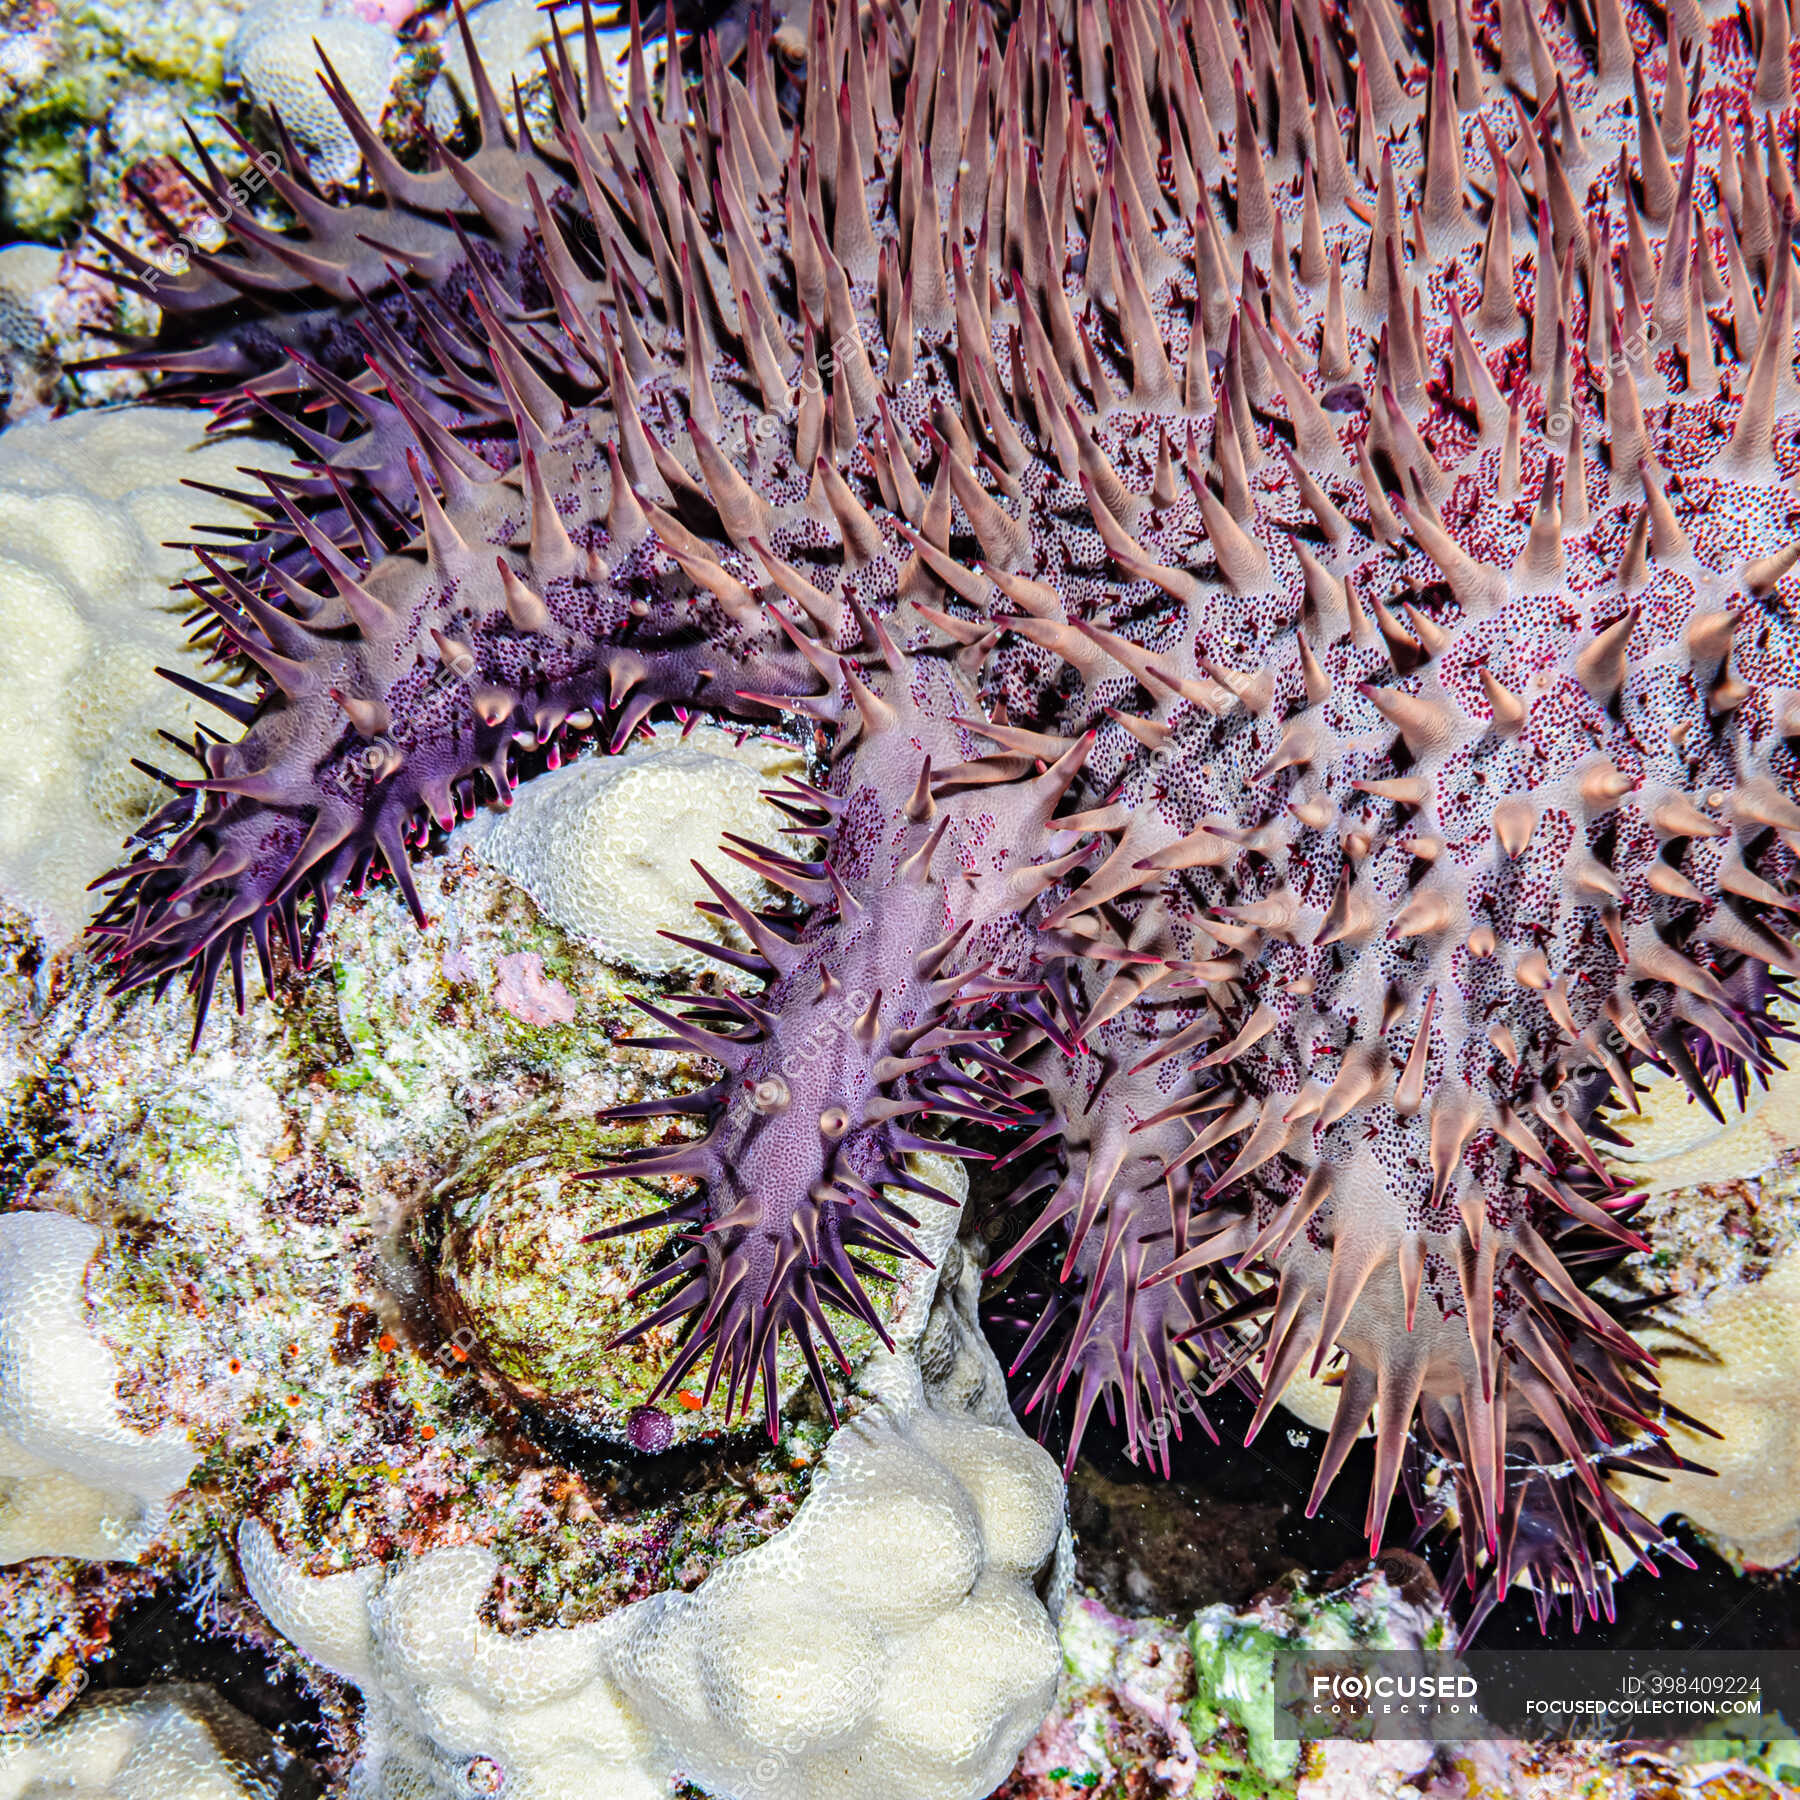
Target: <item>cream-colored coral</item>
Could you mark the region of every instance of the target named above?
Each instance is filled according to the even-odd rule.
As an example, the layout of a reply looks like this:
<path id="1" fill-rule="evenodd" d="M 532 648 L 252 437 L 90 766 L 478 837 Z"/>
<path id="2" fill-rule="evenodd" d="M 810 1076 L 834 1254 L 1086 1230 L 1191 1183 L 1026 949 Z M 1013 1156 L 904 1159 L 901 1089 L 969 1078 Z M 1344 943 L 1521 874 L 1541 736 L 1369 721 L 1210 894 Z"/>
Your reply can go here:
<path id="1" fill-rule="evenodd" d="M 1655 1518 L 1681 1514 L 1701 1529 L 1731 1560 L 1747 1568 L 1782 1568 L 1800 1556 L 1800 1250 L 1789 1250 L 1760 1281 L 1720 1288 L 1673 1331 L 1653 1327 L 1640 1334 L 1661 1359 L 1662 1392 L 1667 1401 L 1721 1433 L 1718 1441 L 1671 1421 L 1670 1444 L 1683 1455 L 1716 1472 L 1716 1477 L 1677 1473 L 1660 1483 L 1626 1475 L 1615 1482 L 1627 1501 Z"/>
<path id="2" fill-rule="evenodd" d="M 1676 1474 L 1660 1483 L 1626 1475 L 1616 1483 L 1629 1502 L 1658 1519 L 1677 1513 L 1689 1519 L 1732 1561 L 1751 1568 L 1780 1568 L 1800 1557 L 1800 1252 L 1789 1216 L 1800 1195 L 1800 1066 L 1777 1074 L 1767 1089 L 1753 1088 L 1740 1111 L 1727 1091 L 1718 1096 L 1727 1123 L 1720 1125 L 1671 1078 L 1651 1077 L 1637 1112 L 1616 1121 L 1632 1142 L 1615 1156 L 1619 1172 L 1644 1184 L 1650 1210 L 1667 1222 L 1651 1234 L 1677 1266 L 1651 1276 L 1654 1285 L 1678 1290 L 1641 1337 L 1660 1358 L 1662 1393 L 1669 1403 L 1721 1433 L 1717 1440 L 1671 1422 L 1672 1447 L 1718 1475 Z M 1768 1240 L 1771 1251 L 1746 1255 L 1756 1238 Z M 1726 1231 L 1718 1227 L 1728 1208 L 1741 1212 Z"/>
<path id="3" fill-rule="evenodd" d="M 651 738 L 638 738 L 617 757 L 586 756 L 525 786 L 509 810 L 487 812 L 463 828 L 457 839 L 528 892 L 548 918 L 589 943 L 605 957 L 648 974 L 703 970 L 716 964 L 659 936 L 663 929 L 740 943 L 731 927 L 693 909 L 709 892 L 691 864 L 700 860 L 726 887 L 752 907 L 769 905 L 774 890 L 719 850 L 724 833 L 792 848 L 779 834 L 788 820 L 759 796 L 780 777 L 803 772 L 803 758 L 791 744 L 737 737 L 714 726 L 702 726 L 683 736 L 679 727 L 663 727 Z"/>
<path id="4" fill-rule="evenodd" d="M 921 1329 L 917 1297 L 903 1309 L 902 1346 L 872 1358 L 862 1374 L 872 1404 L 831 1439 L 811 1491 L 788 1528 L 718 1569 L 692 1593 L 663 1592 L 579 1627 L 504 1635 L 479 1617 L 500 1567 L 487 1549 L 440 1549 L 410 1564 L 313 1578 L 280 1553 L 267 1527 L 252 1519 L 238 1536 L 244 1578 L 272 1624 L 304 1651 L 363 1690 L 365 1747 L 349 1788 L 354 1800 L 430 1800 L 479 1788 L 526 1800 L 581 1793 L 654 1800 L 676 1769 L 710 1792 L 751 1800 L 975 1800 L 993 1790 L 1052 1702 L 1061 1658 L 1049 1605 L 1068 1578 L 1062 1486 L 1052 1460 L 1010 1420 L 1002 1377 L 973 1320 L 977 1271 L 946 1244 L 943 1279 Z"/>
<path id="5" fill-rule="evenodd" d="M 789 1529 L 726 1565 L 691 1595 L 665 1593 L 640 1604 L 616 1663 L 623 1686 L 690 1774 L 713 1791 L 765 1800 L 882 1800 L 902 1790 L 913 1800 L 973 1800 L 996 1787 L 1053 1697 L 1060 1656 L 1048 1614 L 1030 1585 L 1055 1552 L 1062 1521 L 1060 1484 L 1045 1452 L 1015 1431 L 929 1410 L 881 1407 L 834 1437 L 812 1493 Z"/>
<path id="6" fill-rule="evenodd" d="M 344 184 L 354 179 L 362 160 L 355 139 L 320 83 L 320 50 L 327 56 L 365 119 L 378 125 L 397 71 L 398 42 L 390 27 L 361 13 L 350 0 L 264 0 L 245 14 L 227 50 L 224 67 L 227 80 L 243 84 L 260 107 L 276 113 L 306 151 L 311 174 L 324 181 Z"/>
<path id="7" fill-rule="evenodd" d="M 1741 1109 L 1727 1086 L 1715 1095 L 1725 1120 L 1721 1123 L 1696 1101 L 1678 1078 L 1653 1071 L 1638 1079 L 1640 1098 L 1636 1111 L 1613 1116 L 1609 1122 L 1630 1141 L 1611 1154 L 1627 1176 L 1639 1181 L 1648 1195 L 1692 1186 L 1753 1178 L 1774 1167 L 1782 1149 L 1800 1142 L 1800 1056 L 1789 1054 L 1790 1067 L 1777 1072 L 1766 1087 L 1752 1083 Z M 1800 1009 L 1777 1001 L 1772 1008 L 1775 1017 L 1791 1026 L 1800 1023 Z"/>
<path id="8" fill-rule="evenodd" d="M 182 487 L 184 478 L 241 486 L 240 464 L 286 470 L 292 459 L 271 444 L 239 437 L 203 444 L 207 414 L 140 407 L 16 425 L 0 436 L 0 636 L 8 651 L 8 727 L 15 747 L 0 765 L 0 887 L 53 942 L 66 941 L 91 915 L 90 881 L 120 860 L 121 840 L 169 796 L 130 764 L 134 756 L 167 768 L 177 757 L 157 729 L 191 739 L 195 718 L 222 719 L 151 672 L 157 663 L 203 677 L 169 584 L 198 568 L 188 552 L 163 547 L 196 536 L 196 520 L 242 524 L 248 515 L 228 502 Z"/>
<path id="9" fill-rule="evenodd" d="M 0 1565 L 38 1556 L 69 1556 L 92 1560 L 133 1560 L 159 1530 L 168 1499 L 184 1486 L 197 1459 L 184 1434 L 170 1429 L 147 1435 L 121 1422 L 114 1399 L 118 1368 L 111 1350 L 93 1334 L 83 1306 L 83 1274 L 102 1237 L 98 1227 L 57 1213 L 21 1211 L 0 1216 Z"/>
<path id="10" fill-rule="evenodd" d="M 314 1660 L 358 1686 L 364 1699 L 362 1753 L 350 1782 L 351 1800 L 418 1800 L 484 1790 L 474 1765 L 492 1767 L 510 1800 L 591 1793 L 631 1800 L 659 1800 L 665 1789 L 652 1773 L 651 1737 L 632 1715 L 608 1673 L 608 1660 L 627 1628 L 625 1611 L 566 1630 L 508 1636 L 483 1623 L 477 1614 L 500 1569 L 493 1552 L 474 1547 L 440 1550 L 389 1571 L 373 1564 L 337 1576 L 311 1577 L 280 1555 L 266 1527 L 252 1519 L 239 1530 L 239 1555 L 247 1584 L 272 1624 Z"/>
<path id="11" fill-rule="evenodd" d="M 0 1800 L 274 1800 L 287 1756 L 254 1724 L 206 1689 L 184 1684 L 102 1696 L 46 1733 L 0 1747 Z"/>
<path id="12" fill-rule="evenodd" d="M 12 321 L 6 333 L 10 341 L 18 344 L 24 328 L 34 328 L 33 344 L 41 336 L 44 323 L 39 303 L 40 296 L 56 284 L 62 260 L 61 252 L 51 246 L 37 243 L 19 242 L 0 248 L 0 310 Z"/>
<path id="13" fill-rule="evenodd" d="M 522 89 L 543 76 L 542 47 L 551 44 L 555 12 L 530 0 L 487 0 L 466 13 L 478 56 L 497 93 L 506 101 L 515 79 Z M 425 112 L 427 126 L 440 137 L 453 138 L 465 116 L 473 116 L 473 89 L 467 53 L 453 19 L 447 19 L 440 43 L 443 65 L 427 92 Z M 618 28 L 598 31 L 617 108 L 624 111 L 626 85 L 620 59 L 630 34 Z M 646 46 L 653 64 L 657 45 Z"/>

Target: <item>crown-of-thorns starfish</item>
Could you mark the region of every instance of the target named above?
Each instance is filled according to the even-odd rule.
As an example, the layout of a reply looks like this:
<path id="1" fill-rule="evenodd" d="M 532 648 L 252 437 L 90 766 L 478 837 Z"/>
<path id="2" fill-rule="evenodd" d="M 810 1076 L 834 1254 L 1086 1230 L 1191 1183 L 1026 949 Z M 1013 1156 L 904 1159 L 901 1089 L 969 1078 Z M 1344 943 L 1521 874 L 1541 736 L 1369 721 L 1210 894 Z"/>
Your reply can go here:
<path id="1" fill-rule="evenodd" d="M 1367 1531 L 1378 1540 L 1408 1451 L 1440 1476 L 1424 1515 L 1454 1511 L 1476 1619 L 1515 1581 L 1607 1611 L 1614 1555 L 1649 1555 L 1663 1537 L 1605 1486 L 1606 1466 L 1670 1467 L 1650 1365 L 1591 1282 L 1640 1240 L 1596 1146 L 1640 1067 L 1673 1070 L 1702 1103 L 1772 1066 L 1797 899 L 1794 470 L 1792 71 L 1782 0 L 1710 24 L 1692 0 L 1650 16 L 1601 0 L 1549 28 L 1525 0 L 1398 11 L 1390 0 L 1026 0 L 1017 14 L 964 0 L 815 1 L 801 84 L 788 86 L 758 13 L 738 75 L 710 42 L 680 45 L 657 92 L 633 21 L 627 117 L 617 116 L 588 17 L 544 58 L 555 127 L 537 137 L 476 69 L 479 145 L 403 169 L 326 74 L 367 157 L 366 190 L 335 199 L 276 175 L 299 228 L 285 236 L 232 212 L 232 243 L 159 292 L 163 336 L 122 357 L 309 446 L 316 469 L 269 485 L 258 539 L 213 552 L 197 592 L 262 688 L 211 693 L 242 734 L 196 740 L 201 768 L 120 871 L 96 929 L 126 988 L 185 977 L 200 1003 L 278 928 L 303 963 L 338 893 L 385 865 L 418 913 L 407 849 L 587 730 L 616 750 L 657 709 L 818 722 L 829 773 L 775 796 L 819 855 L 726 844 L 799 904 L 757 917 L 714 884 L 745 987 L 646 1010 L 720 1078 L 669 1106 L 709 1129 L 620 1166 L 698 1180 L 636 1229 L 679 1227 L 639 1331 L 685 1328 L 666 1377 L 774 1410 L 776 1342 L 792 1333 L 828 1399 L 833 1310 L 877 1323 L 866 1252 L 911 1252 L 908 1151 L 959 1147 L 959 1122 L 1023 1130 L 1020 1254 L 1050 1252 L 1059 1282 L 1019 1356 L 1040 1418 L 1071 1396 L 1070 1457 L 1098 1401 L 1163 1462 L 1206 1363 L 1258 1390 L 1255 1430 L 1299 1370 L 1340 1380 L 1313 1506 L 1371 1418 L 1377 1447 Z"/>

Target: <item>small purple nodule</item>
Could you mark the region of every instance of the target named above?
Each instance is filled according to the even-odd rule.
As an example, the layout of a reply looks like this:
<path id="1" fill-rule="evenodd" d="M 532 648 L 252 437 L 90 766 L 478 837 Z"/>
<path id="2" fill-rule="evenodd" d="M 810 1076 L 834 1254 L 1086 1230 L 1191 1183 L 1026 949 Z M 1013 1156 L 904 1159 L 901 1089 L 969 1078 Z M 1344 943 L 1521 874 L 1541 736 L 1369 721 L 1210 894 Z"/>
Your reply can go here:
<path id="1" fill-rule="evenodd" d="M 632 1410 L 627 1419 L 626 1426 L 628 1441 L 635 1450 L 648 1455 L 660 1454 L 670 1447 L 674 1438 L 674 1420 L 657 1406 L 641 1405 Z"/>

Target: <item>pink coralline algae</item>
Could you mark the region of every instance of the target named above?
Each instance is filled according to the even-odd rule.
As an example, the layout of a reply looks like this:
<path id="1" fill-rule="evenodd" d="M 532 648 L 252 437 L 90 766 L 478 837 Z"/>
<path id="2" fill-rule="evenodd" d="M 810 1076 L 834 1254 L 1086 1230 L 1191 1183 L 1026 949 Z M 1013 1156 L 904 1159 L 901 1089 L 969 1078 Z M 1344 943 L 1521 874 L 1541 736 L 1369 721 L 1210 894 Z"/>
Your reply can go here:
<path id="1" fill-rule="evenodd" d="M 359 16 L 370 22 L 384 24 L 397 31 L 418 9 L 414 0 L 356 0 L 355 9 Z"/>
<path id="2" fill-rule="evenodd" d="M 541 956 L 535 952 L 515 952 L 500 958 L 497 964 L 498 979 L 493 992 L 495 1004 L 522 1022 L 533 1025 L 568 1024 L 575 1018 L 577 1009 L 574 999 L 560 981 L 545 975 Z"/>
<path id="3" fill-rule="evenodd" d="M 815 0 L 797 87 L 755 15 L 740 73 L 700 41 L 653 87 L 637 31 L 620 119 L 586 18 L 545 56 L 556 129 L 536 135 L 478 79 L 479 143 L 403 168 L 344 102 L 368 166 L 362 194 L 331 202 L 284 174 L 292 235 L 244 219 L 163 301 L 162 336 L 122 356 L 306 446 L 315 472 L 269 485 L 262 536 L 210 557 L 198 594 L 262 684 L 212 693 L 238 734 L 197 739 L 198 770 L 118 872 L 96 931 L 122 986 L 244 987 L 245 948 L 308 960 L 339 892 L 385 869 L 418 913 L 408 853 L 590 734 L 610 750 L 665 712 L 815 728 L 822 773 L 775 796 L 820 855 L 726 843 L 796 903 L 765 917 L 714 891 L 743 934 L 738 986 L 652 1007 L 659 1043 L 712 1059 L 711 1087 L 626 1112 L 678 1111 L 705 1128 L 621 1164 L 637 1177 L 692 1177 L 635 1230 L 672 1230 L 642 1325 L 687 1323 L 662 1392 L 690 1383 L 775 1419 L 774 1353 L 791 1333 L 827 1394 L 835 1311 L 878 1326 L 869 1252 L 910 1253 L 915 1215 L 946 1197 L 907 1169 L 910 1150 L 1011 1155 L 1025 1291 L 1047 1296 L 1018 1356 L 1022 1402 L 1045 1424 L 1063 1396 L 1070 1456 L 1099 1403 L 1159 1462 L 1216 1379 L 1254 1386 L 1257 1430 L 1300 1371 L 1338 1381 L 1313 1506 L 1373 1420 L 1372 1542 L 1403 1472 L 1424 1516 L 1453 1515 L 1473 1619 L 1517 1581 L 1582 1616 L 1611 1610 L 1612 1557 L 1661 1553 L 1663 1535 L 1606 1486 L 1607 1468 L 1668 1468 L 1652 1366 L 1593 1283 L 1640 1240 L 1598 1149 L 1637 1069 L 1673 1070 L 1704 1104 L 1776 1062 L 1774 999 L 1797 971 L 1796 632 L 1793 73 L 1781 0 L 1723 16 L 1583 0 L 1546 22 L 1530 2 L 1258 0 L 879 0 L 867 10 Z"/>

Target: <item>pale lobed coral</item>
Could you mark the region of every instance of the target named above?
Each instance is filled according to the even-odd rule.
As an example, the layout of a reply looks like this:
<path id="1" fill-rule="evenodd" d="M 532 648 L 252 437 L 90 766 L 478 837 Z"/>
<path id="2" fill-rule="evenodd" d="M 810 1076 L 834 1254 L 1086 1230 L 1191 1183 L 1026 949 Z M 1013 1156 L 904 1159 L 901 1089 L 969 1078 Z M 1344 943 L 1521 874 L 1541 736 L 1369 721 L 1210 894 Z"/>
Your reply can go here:
<path id="1" fill-rule="evenodd" d="M 238 1537 L 245 1580 L 270 1621 L 309 1656 L 359 1687 L 364 1699 L 363 1754 L 349 1784 L 353 1800 L 408 1800 L 501 1788 L 522 1800 L 577 1791 L 653 1800 L 673 1770 L 739 1800 L 871 1800 L 903 1791 L 913 1800 L 976 1800 L 996 1786 L 1051 1701 L 1060 1661 L 1050 1607 L 1067 1579 L 1061 1483 L 1049 1458 L 1011 1423 L 999 1370 L 973 1322 L 978 1270 L 947 1243 L 944 1288 L 928 1306 L 931 1281 L 916 1286 L 896 1325 L 896 1352 L 874 1356 L 864 1370 L 871 1406 L 832 1438 L 811 1492 L 788 1528 L 718 1570 L 690 1594 L 662 1593 L 573 1628 L 508 1636 L 481 1617 L 501 1565 L 486 1548 L 449 1548 L 405 1564 L 315 1577 L 282 1553 L 261 1521 L 247 1520 Z"/>
<path id="2" fill-rule="evenodd" d="M 114 1394 L 119 1369 L 111 1350 L 94 1335 L 83 1305 L 83 1274 L 103 1235 L 96 1226 L 55 1213 L 15 1212 L 0 1216 L 0 1564 L 45 1555 L 116 1561 L 136 1557 L 160 1529 L 167 1500 L 185 1485 L 197 1459 L 183 1432 L 140 1433 L 119 1419 Z"/>
<path id="3" fill-rule="evenodd" d="M 649 1736 L 633 1718 L 608 1673 L 607 1660 L 626 1623 L 623 1612 L 569 1629 L 513 1637 L 496 1630 L 478 1615 L 500 1569 L 493 1552 L 475 1547 L 442 1549 L 390 1569 L 372 1563 L 345 1573 L 313 1578 L 282 1556 L 265 1525 L 249 1519 L 238 1533 L 239 1556 L 248 1587 L 272 1624 L 316 1662 L 355 1685 L 363 1696 L 362 1754 L 349 1783 L 350 1800 L 412 1800 L 481 1790 L 483 1771 L 492 1768 L 510 1794 L 529 1800 L 556 1793 L 605 1792 L 626 1800 L 659 1800 L 663 1787 L 649 1770 Z"/>
<path id="4" fill-rule="evenodd" d="M 1681 1452 L 1716 1476 L 1681 1471 L 1660 1484 L 1635 1476 L 1620 1476 L 1619 1485 L 1631 1503 L 1652 1516 L 1682 1515 L 1699 1527 L 1730 1561 L 1752 1570 L 1784 1567 L 1800 1556 L 1800 1252 L 1791 1251 L 1761 1280 L 1721 1291 L 1676 1330 L 1645 1334 L 1664 1362 L 1663 1393 L 1668 1403 L 1711 1428 L 1707 1434 L 1673 1423 L 1671 1433 Z"/>
<path id="5" fill-rule="evenodd" d="M 621 1678 L 661 1735 L 683 1746 L 680 1764 L 710 1790 L 766 1800 L 880 1800 L 903 1782 L 917 1800 L 971 1800 L 992 1790 L 1049 1704 L 1058 1663 L 1054 1631 L 1029 1583 L 1054 1552 L 1061 1523 L 1061 1488 L 1046 1453 L 1006 1428 L 885 1407 L 849 1425 L 834 1441 L 812 1494 L 787 1532 L 726 1565 L 692 1595 L 661 1594 L 648 1601 L 618 1653 Z"/>
<path id="6" fill-rule="evenodd" d="M 56 373 L 47 337 L 49 291 L 56 285 L 61 257 L 55 249 L 43 244 L 19 243 L 0 248 L 0 417 L 7 422 L 30 414 L 47 399 Z"/>
<path id="7" fill-rule="evenodd" d="M 41 340 L 45 324 L 40 297 L 56 283 L 62 255 L 54 248 L 45 244 L 18 242 L 0 248 L 0 338 L 9 350 L 31 350 Z"/>
<path id="8" fill-rule="evenodd" d="M 670 942 L 667 929 L 743 946 L 745 941 L 726 921 L 692 910 L 709 892 L 693 863 L 713 859 L 723 836 L 763 842 L 786 822 L 760 795 L 773 781 L 804 772 L 804 758 L 791 743 L 742 738 L 710 725 L 687 732 L 667 724 L 614 757 L 586 756 L 546 775 L 521 791 L 508 811 L 485 811 L 459 830 L 458 839 L 525 889 L 548 917 L 608 958 L 645 973 L 698 972 L 713 965 L 705 953 Z M 768 883 L 738 863 L 730 863 L 719 878 L 740 903 L 767 906 L 776 896 Z"/>
<path id="9" fill-rule="evenodd" d="M 1800 1197 L 1800 1069 L 1789 1068 L 1735 1102 L 1729 1092 L 1718 1095 L 1722 1120 L 1692 1101 L 1679 1083 L 1654 1077 L 1645 1083 L 1636 1111 L 1623 1121 L 1631 1144 L 1612 1153 L 1624 1171 L 1643 1182 L 1651 1206 L 1685 1222 L 1686 1231 L 1667 1231 L 1657 1282 L 1676 1290 L 1643 1335 L 1661 1359 L 1663 1401 L 1690 1420 L 1704 1421 L 1716 1437 L 1671 1419 L 1672 1439 L 1685 1456 L 1717 1476 L 1675 1471 L 1663 1482 L 1623 1474 L 1616 1485 L 1632 1504 L 1658 1519 L 1679 1514 L 1697 1526 L 1728 1560 L 1741 1567 L 1768 1569 L 1791 1565 L 1800 1554 L 1800 1247 L 1794 1210 Z"/>
<path id="10" fill-rule="evenodd" d="M 1678 1079 L 1653 1071 L 1639 1079 L 1637 1103 L 1610 1121 L 1627 1140 L 1609 1150 L 1610 1159 L 1639 1180 L 1652 1197 L 1687 1187 L 1756 1178 L 1769 1173 L 1800 1143 L 1800 1066 L 1773 1071 L 1765 1083 L 1750 1083 L 1740 1098 L 1727 1087 L 1715 1096 L 1716 1111 L 1699 1102 Z M 1800 1009 L 1778 1001 L 1773 1015 L 1789 1028 L 1800 1025 Z"/>
<path id="11" fill-rule="evenodd" d="M 48 939 L 59 943 L 79 931 L 92 909 L 86 885 L 115 862 L 120 836 L 140 824 L 157 803 L 158 785 L 131 764 L 158 751 L 158 728 L 190 736 L 196 714 L 210 711 L 151 672 L 158 663 L 199 677 L 203 665 L 187 647 L 180 605 L 169 586 L 198 565 L 167 541 L 189 539 L 197 514 L 238 523 L 247 515 L 227 500 L 197 497 L 183 479 L 232 485 L 242 464 L 285 471 L 293 460 L 276 446 L 233 439 L 203 444 L 205 413 L 148 410 L 82 413 L 51 422 L 20 422 L 0 437 L 0 638 L 9 650 L 9 726 L 31 753 L 9 756 L 0 775 L 0 892 L 21 905 Z"/>
<path id="12" fill-rule="evenodd" d="M 173 1800 L 272 1800 L 282 1789 L 282 1774 L 294 1761 L 257 1726 L 206 1689 L 183 1683 L 140 1691 L 105 1695 L 50 1732 L 0 1746 L 0 1800 Z"/>
<path id="13" fill-rule="evenodd" d="M 544 76 L 541 50 L 552 43 L 555 9 L 537 6 L 534 0 L 491 0 L 467 10 L 467 22 L 477 55 L 489 77 L 504 94 L 516 79 L 523 90 Z M 441 40 L 442 66 L 426 95 L 425 122 L 432 131 L 447 139 L 455 137 L 465 116 L 474 113 L 476 98 L 468 54 L 459 31 L 450 23 Z M 619 61 L 629 34 L 616 29 L 598 34 L 608 53 L 606 72 L 619 102 L 626 98 L 624 73 Z"/>
<path id="14" fill-rule="evenodd" d="M 353 180 L 361 160 L 356 140 L 319 81 L 319 50 L 329 59 L 357 108 L 372 125 L 380 121 L 397 70 L 398 44 L 387 19 L 347 0 L 263 0 L 243 16 L 226 52 L 225 79 L 243 84 L 258 106 L 276 114 L 309 156 L 309 170 L 317 180 L 340 183 Z"/>

